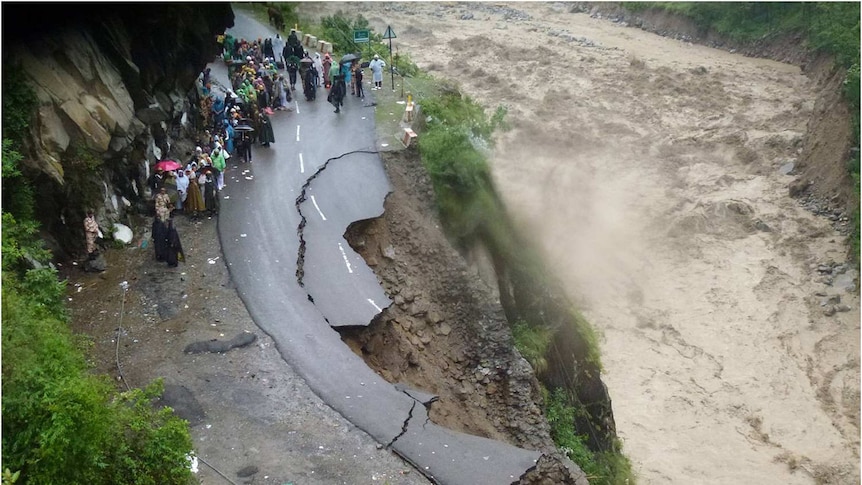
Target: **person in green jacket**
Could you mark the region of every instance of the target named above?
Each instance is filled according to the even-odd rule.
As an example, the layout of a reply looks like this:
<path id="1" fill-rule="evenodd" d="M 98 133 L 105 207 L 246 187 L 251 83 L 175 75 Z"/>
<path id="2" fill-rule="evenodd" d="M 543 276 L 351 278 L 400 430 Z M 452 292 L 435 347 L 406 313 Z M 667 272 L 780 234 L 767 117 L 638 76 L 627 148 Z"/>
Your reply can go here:
<path id="1" fill-rule="evenodd" d="M 223 149 L 220 143 L 216 143 L 213 151 L 211 155 L 212 163 L 213 167 L 217 169 L 219 173 L 217 181 L 217 186 L 218 190 L 222 190 L 224 183 L 224 171 L 226 166 L 226 162 Z"/>

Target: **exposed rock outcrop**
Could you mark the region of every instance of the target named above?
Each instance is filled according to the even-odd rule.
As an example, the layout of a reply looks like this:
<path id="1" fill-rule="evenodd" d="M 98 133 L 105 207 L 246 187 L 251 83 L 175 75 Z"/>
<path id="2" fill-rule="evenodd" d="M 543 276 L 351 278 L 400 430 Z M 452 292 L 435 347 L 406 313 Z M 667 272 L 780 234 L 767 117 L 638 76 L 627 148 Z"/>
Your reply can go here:
<path id="1" fill-rule="evenodd" d="M 215 37 L 233 25 L 234 16 L 229 3 L 174 4 L 127 4 L 118 9 L 101 4 L 13 4 L 4 8 L 4 69 L 20 69 L 38 98 L 38 108 L 29 122 L 29 137 L 20 145 L 28 175 L 39 187 L 38 210 L 42 222 L 68 252 L 76 252 L 82 240 L 81 227 L 85 207 L 96 207 L 99 220 L 104 223 L 120 221 L 127 207 L 140 207 L 149 165 L 162 156 L 172 156 L 173 139 L 181 135 L 180 119 L 195 108 L 190 98 L 196 76 L 220 50 Z M 128 205 L 114 203 L 119 197 L 132 202 Z M 30 17 L 39 21 L 21 23 Z"/>

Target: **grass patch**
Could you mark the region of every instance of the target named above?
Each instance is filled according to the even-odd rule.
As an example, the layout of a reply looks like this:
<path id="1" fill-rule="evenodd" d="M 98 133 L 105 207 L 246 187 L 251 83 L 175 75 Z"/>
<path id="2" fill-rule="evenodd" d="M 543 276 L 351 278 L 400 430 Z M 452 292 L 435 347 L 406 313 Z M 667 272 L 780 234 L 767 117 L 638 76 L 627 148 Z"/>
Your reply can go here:
<path id="1" fill-rule="evenodd" d="M 532 326 L 522 321 L 516 321 L 511 328 L 515 346 L 521 354 L 531 365 L 537 374 L 541 374 L 547 369 L 548 363 L 546 356 L 552 337 L 552 333 L 549 329 L 542 327 Z"/>

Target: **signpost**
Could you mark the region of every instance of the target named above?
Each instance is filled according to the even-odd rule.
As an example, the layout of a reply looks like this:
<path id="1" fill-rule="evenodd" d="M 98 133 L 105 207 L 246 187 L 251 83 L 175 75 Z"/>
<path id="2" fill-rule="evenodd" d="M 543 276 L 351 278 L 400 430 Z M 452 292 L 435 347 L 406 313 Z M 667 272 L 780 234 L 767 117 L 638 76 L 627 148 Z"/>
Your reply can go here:
<path id="1" fill-rule="evenodd" d="M 389 39 L 390 60 L 390 64 L 389 66 L 391 74 L 391 79 L 392 89 L 394 92 L 394 66 L 392 63 L 392 39 L 397 37 L 394 31 L 391 26 L 387 26 L 387 28 L 382 38 L 385 39 Z"/>
<path id="2" fill-rule="evenodd" d="M 366 29 L 354 29 L 353 32 L 353 42 L 358 44 L 361 43 L 368 43 L 370 40 L 370 30 Z"/>

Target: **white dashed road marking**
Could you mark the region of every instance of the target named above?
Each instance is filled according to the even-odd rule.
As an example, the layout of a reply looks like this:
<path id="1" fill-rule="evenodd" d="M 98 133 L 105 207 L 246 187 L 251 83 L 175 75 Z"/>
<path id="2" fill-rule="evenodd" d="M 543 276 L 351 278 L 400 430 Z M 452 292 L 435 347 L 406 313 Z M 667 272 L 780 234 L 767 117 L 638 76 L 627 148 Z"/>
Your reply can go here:
<path id="1" fill-rule="evenodd" d="M 366 300 L 379 312 L 380 312 L 383 310 L 370 298 Z"/>
<path id="2" fill-rule="evenodd" d="M 326 221 L 326 217 L 325 216 L 322 212 L 318 205 L 314 196 L 313 194 L 311 197 L 313 204 L 317 210 L 323 221 Z"/>
<path id="3" fill-rule="evenodd" d="M 300 169 L 302 174 L 303 172 L 304 174 L 304 166 L 303 157 L 302 153 L 299 153 Z"/>
<path id="4" fill-rule="evenodd" d="M 338 246 L 341 252 L 349 273 L 353 274 L 352 268 L 349 261 L 345 251 L 341 243 L 339 241 Z"/>
<path id="5" fill-rule="evenodd" d="M 296 134 L 296 141 L 299 142 L 300 140 L 300 127 L 301 126 L 297 125 Z"/>

